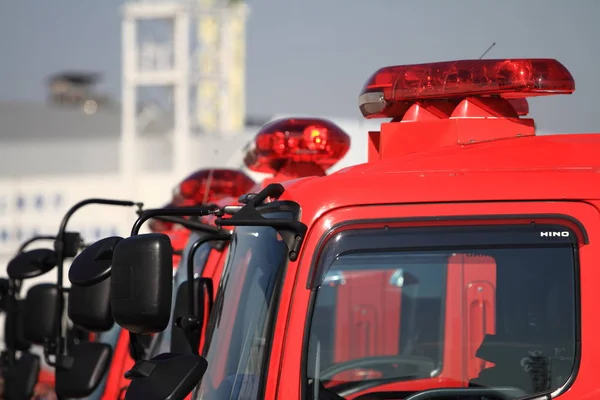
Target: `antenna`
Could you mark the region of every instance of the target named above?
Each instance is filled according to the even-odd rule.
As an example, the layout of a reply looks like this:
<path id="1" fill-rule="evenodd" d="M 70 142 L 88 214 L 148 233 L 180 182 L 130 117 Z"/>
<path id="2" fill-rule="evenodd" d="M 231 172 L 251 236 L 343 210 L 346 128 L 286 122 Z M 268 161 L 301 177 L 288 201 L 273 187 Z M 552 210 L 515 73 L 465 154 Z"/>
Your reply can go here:
<path id="1" fill-rule="evenodd" d="M 482 59 L 496 44 L 496 42 L 493 42 L 483 53 L 479 58 L 480 59 Z"/>

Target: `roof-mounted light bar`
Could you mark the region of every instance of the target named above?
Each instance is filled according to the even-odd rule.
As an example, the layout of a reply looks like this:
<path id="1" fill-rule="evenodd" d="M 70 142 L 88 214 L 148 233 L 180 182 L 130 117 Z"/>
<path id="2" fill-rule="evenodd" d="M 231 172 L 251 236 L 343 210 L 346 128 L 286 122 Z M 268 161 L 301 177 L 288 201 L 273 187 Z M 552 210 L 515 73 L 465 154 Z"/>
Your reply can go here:
<path id="1" fill-rule="evenodd" d="M 491 59 L 486 60 L 464 60 L 400 66 L 393 66 L 382 68 L 372 75 L 364 86 L 359 97 L 359 108 L 365 118 L 399 118 L 411 104 L 420 101 L 449 100 L 459 101 L 467 97 L 485 97 L 496 96 L 511 100 L 529 97 L 573 93 L 575 89 L 574 79 L 569 71 L 559 62 L 553 59 Z M 523 115 L 524 110 L 517 110 L 518 115 Z"/>
<path id="2" fill-rule="evenodd" d="M 282 118 L 271 122 L 263 126 L 256 137 L 244 160 L 246 166 L 252 171 L 265 173 L 276 174 L 284 167 L 290 164 L 311 164 L 321 169 L 323 173 L 343 158 L 350 148 L 350 137 L 339 127 L 329 120 L 316 118 Z"/>

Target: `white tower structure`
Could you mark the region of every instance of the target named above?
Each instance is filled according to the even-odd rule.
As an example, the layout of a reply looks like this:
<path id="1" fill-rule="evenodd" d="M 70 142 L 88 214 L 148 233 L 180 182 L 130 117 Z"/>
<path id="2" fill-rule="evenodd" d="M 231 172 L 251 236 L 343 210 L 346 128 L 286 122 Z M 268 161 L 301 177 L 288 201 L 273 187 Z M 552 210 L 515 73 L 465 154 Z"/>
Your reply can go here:
<path id="1" fill-rule="evenodd" d="M 122 35 L 122 61 L 123 65 L 122 94 L 122 108 L 121 173 L 127 183 L 135 187 L 136 168 L 139 164 L 138 134 L 148 115 L 141 115 L 138 109 L 140 89 L 147 87 L 162 87 L 172 91 L 172 96 L 164 95 L 170 99 L 173 118 L 172 145 L 173 173 L 180 177 L 200 166 L 197 158 L 192 164 L 190 148 L 192 135 L 229 136 L 240 132 L 244 128 L 245 109 L 245 28 L 247 9 L 243 1 L 235 0 L 126 0 L 123 10 Z M 157 40 L 141 30 L 141 25 L 158 29 L 161 25 L 169 28 L 169 39 Z"/>

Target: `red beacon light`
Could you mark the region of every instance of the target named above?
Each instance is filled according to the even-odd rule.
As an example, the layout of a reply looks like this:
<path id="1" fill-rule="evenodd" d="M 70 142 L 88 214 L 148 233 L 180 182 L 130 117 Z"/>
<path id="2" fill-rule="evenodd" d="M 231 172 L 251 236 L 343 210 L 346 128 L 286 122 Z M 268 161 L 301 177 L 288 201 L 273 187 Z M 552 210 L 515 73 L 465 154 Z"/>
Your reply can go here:
<path id="1" fill-rule="evenodd" d="M 208 204 L 225 197 L 232 197 L 236 198 L 248 192 L 255 184 L 254 180 L 240 170 L 234 169 L 207 169 L 200 170 L 190 175 L 179 184 L 175 188 L 173 192 L 173 202 L 175 206 L 188 206 L 202 204 Z"/>
<path id="2" fill-rule="evenodd" d="M 401 118 L 414 102 L 441 100 L 457 103 L 469 97 L 499 97 L 507 100 L 515 109 L 516 115 L 527 115 L 529 106 L 522 99 L 529 97 L 574 93 L 575 85 L 572 75 L 561 63 L 553 59 L 485 59 L 483 60 L 465 60 L 413 65 L 384 67 L 373 74 L 364 86 L 359 97 L 359 108 L 365 118 Z"/>
<path id="3" fill-rule="evenodd" d="M 203 169 L 193 173 L 186 178 L 174 188 L 172 201 L 163 207 L 182 207 L 213 203 L 224 197 L 232 197 L 236 198 L 248 192 L 256 183 L 242 171 L 234 169 Z M 172 231 L 176 228 L 174 223 L 163 221 L 156 219 L 151 219 L 149 223 L 149 229 L 153 232 L 159 232 L 163 233 Z"/>
<path id="4" fill-rule="evenodd" d="M 350 137 L 339 127 L 329 120 L 313 118 L 282 118 L 271 122 L 263 126 L 255 138 L 253 146 L 248 152 L 244 160 L 245 164 L 250 170 L 263 173 L 275 174 L 293 165 L 297 167 L 300 164 L 317 166 L 317 170 L 310 174 L 324 175 L 326 171 L 344 157 L 350 148 Z"/>

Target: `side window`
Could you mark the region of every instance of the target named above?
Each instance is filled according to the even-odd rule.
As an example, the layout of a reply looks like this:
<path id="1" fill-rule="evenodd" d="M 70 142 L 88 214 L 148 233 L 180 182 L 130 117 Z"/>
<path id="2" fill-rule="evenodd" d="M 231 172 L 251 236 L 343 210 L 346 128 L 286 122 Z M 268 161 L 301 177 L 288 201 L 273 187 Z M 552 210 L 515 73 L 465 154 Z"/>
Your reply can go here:
<path id="1" fill-rule="evenodd" d="M 572 237 L 560 242 L 541 241 L 539 231 L 550 228 L 542 226 L 470 227 L 447 229 L 436 228 L 418 229 L 360 230 L 342 234 L 325 247 L 321 261 L 325 267 L 320 272 L 320 281 L 313 287 L 315 299 L 311 317 L 306 371 L 309 385 L 319 384 L 321 389 L 342 396 L 380 392 L 381 385 L 387 385 L 385 391 L 411 392 L 444 387 L 510 387 L 518 391 L 519 397 L 561 388 L 573 373 L 576 360 L 576 257 L 578 245 Z"/>

